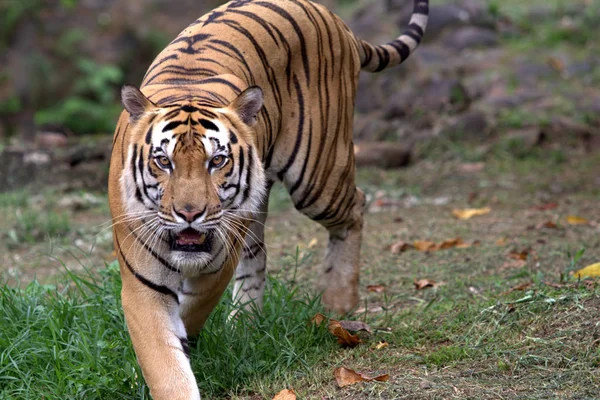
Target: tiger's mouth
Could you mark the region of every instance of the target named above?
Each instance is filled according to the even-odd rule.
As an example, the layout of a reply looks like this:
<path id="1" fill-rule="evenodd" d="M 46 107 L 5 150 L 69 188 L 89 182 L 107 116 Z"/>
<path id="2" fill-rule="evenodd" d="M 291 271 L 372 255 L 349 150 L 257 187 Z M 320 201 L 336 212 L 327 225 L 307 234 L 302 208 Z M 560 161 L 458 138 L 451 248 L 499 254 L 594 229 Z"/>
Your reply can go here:
<path id="1" fill-rule="evenodd" d="M 191 228 L 188 228 L 176 234 L 171 234 L 171 251 L 196 252 L 202 252 L 209 253 L 212 249 L 212 243 L 213 235 L 209 232 L 199 232 Z"/>

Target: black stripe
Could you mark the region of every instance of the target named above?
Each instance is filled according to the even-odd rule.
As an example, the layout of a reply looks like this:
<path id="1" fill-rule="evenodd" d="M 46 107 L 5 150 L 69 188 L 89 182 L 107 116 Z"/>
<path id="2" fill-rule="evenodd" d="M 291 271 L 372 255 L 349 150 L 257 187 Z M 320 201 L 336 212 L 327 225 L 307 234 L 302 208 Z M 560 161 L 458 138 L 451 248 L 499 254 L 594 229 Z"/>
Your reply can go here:
<path id="1" fill-rule="evenodd" d="M 204 119 L 200 119 L 199 122 L 202 126 L 204 129 L 208 130 L 219 131 L 218 127 L 212 122 L 208 120 Z"/>
<path id="2" fill-rule="evenodd" d="M 179 304 L 179 300 L 177 294 L 167 287 L 167 286 L 155 284 L 140 274 L 136 272 L 125 257 L 123 253 L 118 239 L 116 239 L 116 243 L 120 254 L 126 266 L 133 275 L 143 284 L 149 288 L 158 292 L 164 295 L 171 296 L 173 297 L 177 304 Z"/>
<path id="3" fill-rule="evenodd" d="M 189 342 L 187 338 L 179 338 L 184 353 L 189 360 L 190 358 L 190 349 Z"/>
<path id="4" fill-rule="evenodd" d="M 309 133 L 307 149 L 300 175 L 295 183 L 289 191 L 290 195 L 293 195 L 294 193 L 300 186 L 303 183 L 306 170 L 310 158 L 311 150 L 310 152 L 312 140 L 312 120 L 309 120 Z"/>
<path id="5" fill-rule="evenodd" d="M 145 85 L 145 81 L 149 74 L 155 69 L 165 62 L 172 59 L 178 60 L 178 56 L 177 54 L 173 54 L 160 59 L 162 60 L 155 61 L 148 71 L 146 73 L 144 76 L 142 86 Z"/>
<path id="6" fill-rule="evenodd" d="M 401 57 L 401 61 L 404 61 L 410 54 L 410 48 L 404 43 L 398 40 L 390 43 L 390 45 L 396 49 L 400 55 Z"/>
<path id="7" fill-rule="evenodd" d="M 378 72 L 383 70 L 384 69 L 389 65 L 390 57 L 390 56 L 388 52 L 385 48 L 380 47 L 376 47 L 376 52 L 377 50 L 379 60 L 379 64 L 375 70 L 374 72 Z"/>
<path id="8" fill-rule="evenodd" d="M 299 124 L 296 136 L 296 141 L 292 153 L 283 169 L 278 172 L 278 176 L 281 181 L 284 175 L 292 165 L 294 163 L 302 141 L 302 135 L 304 127 L 304 116 L 305 112 L 304 107 L 304 100 L 300 85 L 296 75 L 294 75 L 294 85 L 297 93 L 298 99 L 299 117 Z"/>
<path id="9" fill-rule="evenodd" d="M 198 110 L 199 109 L 191 105 L 185 105 L 181 107 L 181 110 L 185 112 L 191 113 Z"/>
<path id="10" fill-rule="evenodd" d="M 143 246 L 145 250 L 149 252 L 154 257 L 166 268 L 174 272 L 180 273 L 179 269 L 173 266 L 158 254 L 152 249 L 144 242 L 141 240 L 135 231 L 130 228 L 131 231 L 133 235 L 138 242 L 140 244 Z"/>
<path id="11" fill-rule="evenodd" d="M 311 84 L 310 83 L 310 70 L 308 57 L 306 43 L 302 30 L 295 19 L 288 12 L 272 3 L 258 2 L 253 3 L 269 9 L 273 11 L 278 14 L 286 20 L 291 24 L 299 40 L 302 59 L 306 78 L 307 85 Z"/>
<path id="12" fill-rule="evenodd" d="M 145 139 L 146 144 L 150 144 L 151 143 L 152 133 L 152 126 L 150 126 L 147 132 Z"/>
<path id="13" fill-rule="evenodd" d="M 140 189 L 139 190 L 139 185 L 137 181 L 137 171 L 136 162 L 138 151 L 137 143 L 136 145 L 134 142 L 133 148 L 133 152 L 131 162 L 131 167 L 133 175 L 134 181 L 136 187 L 136 191 L 135 196 L 138 201 L 143 204 L 144 204 Z"/>
<path id="14" fill-rule="evenodd" d="M 183 124 L 185 124 L 186 121 L 171 121 L 163 128 L 162 132 L 166 132 L 174 129 Z"/>
<path id="15" fill-rule="evenodd" d="M 254 160 L 253 157 L 253 150 L 251 146 L 249 144 L 248 149 L 248 165 L 246 181 L 246 186 L 243 195 L 243 201 L 246 201 L 249 195 L 249 193 L 251 186 L 251 180 L 253 165 Z"/>
<path id="16" fill-rule="evenodd" d="M 409 23 L 409 29 L 413 31 L 415 31 L 413 32 L 421 37 L 424 35 L 424 32 L 421 26 L 420 26 L 415 23 L 411 23 L 410 25 Z"/>

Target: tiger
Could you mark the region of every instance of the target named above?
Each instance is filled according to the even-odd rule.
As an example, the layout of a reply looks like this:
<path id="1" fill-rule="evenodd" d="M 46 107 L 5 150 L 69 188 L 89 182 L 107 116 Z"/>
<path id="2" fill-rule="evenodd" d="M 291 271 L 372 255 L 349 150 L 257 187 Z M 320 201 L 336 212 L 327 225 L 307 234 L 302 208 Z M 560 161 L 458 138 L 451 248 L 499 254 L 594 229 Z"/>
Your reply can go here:
<path id="1" fill-rule="evenodd" d="M 296 209 L 327 229 L 329 236 L 320 279 L 323 306 L 340 315 L 352 311 L 359 302 L 359 257 L 366 200 L 363 192 L 356 187 L 352 122 L 360 70 L 377 72 L 403 63 L 421 42 L 428 20 L 429 0 L 414 0 L 414 9 L 407 30 L 387 44 L 373 45 L 356 37 L 340 18 L 322 5 L 306 0 L 235 0 L 218 7 L 192 23 L 161 51 L 147 70 L 140 87 L 125 84 L 120 92 L 123 108 L 113 138 L 108 185 L 114 244 L 122 281 L 121 301 L 127 328 L 146 383 L 154 400 L 199 399 L 200 394 L 190 363 L 189 338 L 196 336 L 233 279 L 233 300 L 242 307 L 261 309 L 267 268 L 264 235 L 270 189 L 275 182 L 284 184 Z"/>

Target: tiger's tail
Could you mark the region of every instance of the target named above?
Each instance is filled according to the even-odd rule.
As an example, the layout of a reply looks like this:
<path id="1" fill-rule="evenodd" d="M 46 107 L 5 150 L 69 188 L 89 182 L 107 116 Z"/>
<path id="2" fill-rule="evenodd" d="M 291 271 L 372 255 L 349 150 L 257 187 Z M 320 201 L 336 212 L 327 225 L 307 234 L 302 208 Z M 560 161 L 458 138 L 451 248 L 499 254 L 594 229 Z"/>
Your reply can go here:
<path id="1" fill-rule="evenodd" d="M 399 37 L 392 41 L 382 45 L 373 45 L 365 41 L 359 39 L 359 49 L 361 64 L 361 69 L 371 72 L 378 72 L 384 69 L 396 66 L 404 62 L 420 43 L 427 25 L 429 9 L 429 0 L 414 0 L 414 9 L 407 29 Z"/>

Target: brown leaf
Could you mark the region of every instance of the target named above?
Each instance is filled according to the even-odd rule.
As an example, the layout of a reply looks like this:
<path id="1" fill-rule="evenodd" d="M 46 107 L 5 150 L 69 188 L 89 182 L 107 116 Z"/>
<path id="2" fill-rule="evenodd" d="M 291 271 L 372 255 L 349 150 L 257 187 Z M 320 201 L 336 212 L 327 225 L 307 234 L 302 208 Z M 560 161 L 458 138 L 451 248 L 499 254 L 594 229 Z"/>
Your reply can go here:
<path id="1" fill-rule="evenodd" d="M 371 292 L 380 293 L 384 292 L 385 290 L 385 286 L 383 285 L 367 285 L 367 291 Z"/>
<path id="2" fill-rule="evenodd" d="M 550 203 L 545 203 L 538 205 L 532 207 L 533 210 L 543 211 L 546 210 L 550 210 L 554 209 L 558 207 L 558 203 L 554 202 L 548 202 Z"/>
<path id="3" fill-rule="evenodd" d="M 343 328 L 339 321 L 335 320 L 330 320 L 328 327 L 329 332 L 333 335 L 337 337 L 339 344 L 345 347 L 356 347 L 360 342 L 361 344 L 361 339 L 356 335 L 350 334 L 347 330 Z"/>
<path id="4" fill-rule="evenodd" d="M 320 313 L 317 313 L 311 320 L 312 323 L 318 326 L 320 326 L 327 318 L 326 316 Z"/>
<path id="5" fill-rule="evenodd" d="M 342 320 L 338 322 L 340 324 L 342 328 L 346 329 L 348 331 L 356 332 L 361 331 L 365 331 L 369 333 L 370 334 L 372 334 L 372 331 L 369 325 L 361 321 L 347 320 Z"/>
<path id="6" fill-rule="evenodd" d="M 405 220 L 401 217 L 394 217 L 393 220 L 393 222 L 400 223 L 401 223 Z"/>
<path id="7" fill-rule="evenodd" d="M 421 280 L 416 280 L 414 281 L 415 289 L 417 290 L 421 290 L 428 287 L 435 287 L 439 285 L 436 281 L 429 279 L 419 279 Z"/>
<path id="8" fill-rule="evenodd" d="M 422 241 L 418 240 L 413 242 L 414 247 L 418 250 L 423 252 L 437 250 L 437 246 L 434 242 L 428 241 Z"/>
<path id="9" fill-rule="evenodd" d="M 536 229 L 544 229 L 542 228 L 551 229 L 558 229 L 558 225 L 552 221 L 547 221 L 547 222 L 536 225 Z"/>
<path id="10" fill-rule="evenodd" d="M 529 254 L 530 250 L 529 249 L 525 249 L 520 251 L 513 251 L 508 254 L 508 257 L 517 260 L 526 260 Z"/>
<path id="11" fill-rule="evenodd" d="M 296 400 L 296 395 L 294 391 L 290 389 L 285 389 L 276 394 L 275 397 L 271 400 Z"/>
<path id="12" fill-rule="evenodd" d="M 457 217 L 458 219 L 465 220 L 469 219 L 475 216 L 478 216 L 487 214 L 491 212 L 491 208 L 487 207 L 483 208 L 473 209 L 455 209 L 452 211 L 453 215 Z"/>
<path id="13" fill-rule="evenodd" d="M 469 247 L 466 243 L 465 244 L 461 238 L 457 238 L 453 239 L 445 240 L 438 245 L 438 249 L 448 249 L 454 247 L 464 246 Z"/>
<path id="14" fill-rule="evenodd" d="M 339 367 L 334 370 L 334 374 L 337 383 L 340 388 L 354 384 L 359 382 L 376 380 L 374 381 L 385 381 L 389 380 L 389 376 L 390 375 L 386 374 L 371 378 L 361 373 L 356 372 L 350 369 L 343 367 Z"/>
<path id="15" fill-rule="evenodd" d="M 407 243 L 403 241 L 400 241 L 393 244 L 392 243 L 391 250 L 392 254 L 398 254 L 414 247 L 412 244 Z"/>

